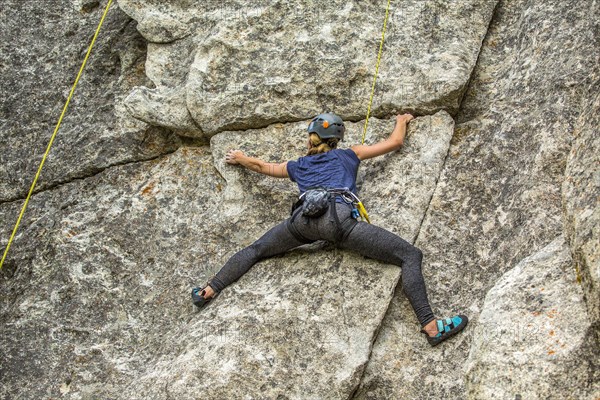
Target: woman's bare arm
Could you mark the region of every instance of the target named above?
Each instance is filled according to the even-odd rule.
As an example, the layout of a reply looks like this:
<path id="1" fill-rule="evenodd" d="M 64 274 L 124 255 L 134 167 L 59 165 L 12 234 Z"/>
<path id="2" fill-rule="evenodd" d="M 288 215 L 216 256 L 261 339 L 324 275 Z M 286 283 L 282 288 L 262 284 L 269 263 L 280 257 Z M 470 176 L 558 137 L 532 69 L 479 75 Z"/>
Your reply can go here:
<path id="1" fill-rule="evenodd" d="M 382 155 L 398 149 L 402 146 L 406 133 L 407 124 L 414 118 L 411 114 L 405 114 L 396 116 L 396 125 L 388 139 L 372 145 L 357 145 L 350 147 L 352 149 L 360 160 L 364 160 Z"/>
<path id="2" fill-rule="evenodd" d="M 279 178 L 288 178 L 289 176 L 287 170 L 287 162 L 281 163 L 268 163 L 260 159 L 246 156 L 241 150 L 230 150 L 226 156 L 226 162 L 233 165 L 241 165 L 253 171 L 266 175 Z"/>

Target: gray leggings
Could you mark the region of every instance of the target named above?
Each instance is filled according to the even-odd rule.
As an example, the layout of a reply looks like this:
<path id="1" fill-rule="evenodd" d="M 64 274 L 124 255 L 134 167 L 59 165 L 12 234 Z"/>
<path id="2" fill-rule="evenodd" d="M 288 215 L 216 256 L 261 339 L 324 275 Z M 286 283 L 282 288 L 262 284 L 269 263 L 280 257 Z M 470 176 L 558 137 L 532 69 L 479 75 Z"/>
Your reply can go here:
<path id="1" fill-rule="evenodd" d="M 340 248 L 347 249 L 368 257 L 401 267 L 402 288 L 415 312 L 422 327 L 434 318 L 427 296 L 425 283 L 421 271 L 422 252 L 416 247 L 394 234 L 384 229 L 365 222 L 357 222 L 351 216 L 351 206 L 337 202 L 335 209 L 340 224 L 338 224 L 331 210 L 317 218 L 307 218 L 300 214 L 301 208 L 295 210 L 293 218 L 289 218 L 271 229 L 251 245 L 234 254 L 211 280 L 209 284 L 217 293 L 240 278 L 259 260 L 283 253 L 301 245 L 321 240 L 337 243 Z"/>

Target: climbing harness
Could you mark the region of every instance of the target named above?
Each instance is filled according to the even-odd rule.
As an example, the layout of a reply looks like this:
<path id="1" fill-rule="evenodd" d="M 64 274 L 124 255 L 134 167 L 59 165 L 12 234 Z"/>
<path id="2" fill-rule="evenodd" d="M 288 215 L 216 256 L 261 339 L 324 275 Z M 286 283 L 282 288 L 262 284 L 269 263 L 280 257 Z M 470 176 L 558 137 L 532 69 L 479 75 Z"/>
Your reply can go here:
<path id="1" fill-rule="evenodd" d="M 308 243 L 312 242 L 302 236 L 294 224 L 295 219 L 301 214 L 305 217 L 305 224 L 308 224 L 310 219 L 322 216 L 329 210 L 329 217 L 331 222 L 336 224 L 338 228 L 337 232 L 337 236 L 333 243 L 337 246 L 349 235 L 357 221 L 360 214 L 360 208 L 366 213 L 362 204 L 356 195 L 351 192 L 348 188 L 329 188 L 319 187 L 309 189 L 300 195 L 298 200 L 292 207 L 291 216 L 287 221 L 287 228 L 293 236 L 301 242 Z M 336 198 L 339 196 L 345 203 L 352 205 L 352 218 L 348 218 L 341 222 L 337 214 L 336 205 Z M 307 208 L 310 210 L 308 215 L 304 212 L 306 203 L 313 203 Z M 356 208 L 359 202 L 362 207 Z"/>
<path id="2" fill-rule="evenodd" d="M 310 188 L 299 196 L 299 200 L 293 205 L 291 211 L 292 219 L 295 218 L 294 211 L 301 206 L 302 214 L 308 217 L 317 217 L 323 215 L 328 209 L 332 199 L 335 201 L 335 197 L 339 195 L 345 203 L 352 205 L 352 215 L 354 219 L 360 218 L 364 221 L 371 223 L 368 214 L 361 200 L 348 188 L 325 188 L 320 187 L 316 188 Z"/>
<path id="3" fill-rule="evenodd" d="M 340 196 L 345 202 L 352 205 L 352 214 L 353 218 L 358 219 L 359 217 L 364 221 L 371 223 L 367 212 L 363 204 L 359 198 L 352 192 L 347 188 L 342 189 L 331 189 L 331 192 L 336 194 Z"/>
<path id="4" fill-rule="evenodd" d="M 0 270 L 1 270 L 22 218 L 24 214 L 38 179 L 41 173 L 43 166 L 48 155 L 61 124 L 78 83 L 89 58 L 106 16 L 113 0 L 109 0 L 91 42 L 86 55 L 73 85 L 53 133 L 47 147 L 27 196 L 21 210 L 20 214 L 10 237 L 2 258 L 0 261 Z"/>

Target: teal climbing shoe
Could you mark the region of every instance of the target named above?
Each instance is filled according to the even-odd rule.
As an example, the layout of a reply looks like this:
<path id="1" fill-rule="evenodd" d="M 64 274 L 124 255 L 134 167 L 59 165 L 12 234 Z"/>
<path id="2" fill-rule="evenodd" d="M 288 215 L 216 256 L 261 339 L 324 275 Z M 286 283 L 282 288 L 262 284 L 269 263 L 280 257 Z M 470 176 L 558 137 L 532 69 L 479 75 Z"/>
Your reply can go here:
<path id="1" fill-rule="evenodd" d="M 207 283 L 205 286 L 193 288 L 191 293 L 193 304 L 200 309 L 204 307 L 205 306 L 216 297 L 219 293 L 215 291 L 215 293 L 212 297 L 208 298 L 204 297 L 205 293 L 205 289 L 208 285 Z"/>
<path id="2" fill-rule="evenodd" d="M 440 319 L 436 320 L 438 332 L 435 336 L 429 336 L 425 330 L 421 328 L 421 332 L 425 334 L 430 345 L 435 346 L 445 340 L 451 337 L 462 330 L 466 326 L 468 322 L 468 318 L 464 315 L 457 315 L 451 318 Z"/>

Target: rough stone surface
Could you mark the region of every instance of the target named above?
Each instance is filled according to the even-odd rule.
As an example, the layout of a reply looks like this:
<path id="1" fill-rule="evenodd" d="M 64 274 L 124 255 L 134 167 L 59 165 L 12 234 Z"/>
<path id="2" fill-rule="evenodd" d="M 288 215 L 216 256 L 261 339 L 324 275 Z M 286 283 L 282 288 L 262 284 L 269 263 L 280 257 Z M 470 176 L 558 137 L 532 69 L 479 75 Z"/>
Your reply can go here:
<path id="1" fill-rule="evenodd" d="M 213 394 L 214 398 L 450 399 L 483 398 L 496 384 L 499 398 L 598 398 L 598 256 L 598 179 L 599 2 L 513 0 L 493 1 L 393 1 L 381 70 L 367 140 L 370 144 L 388 135 L 395 111 L 429 114 L 412 122 L 406 146 L 399 152 L 364 162 L 359 171 L 360 193 L 375 223 L 397 233 L 424 250 L 424 274 L 435 313 L 441 317 L 464 311 L 472 320 L 464 333 L 434 349 L 429 347 L 403 294 L 396 290 L 400 270 L 319 244 L 259 263 L 199 314 L 190 303 L 189 290 L 217 271 L 226 259 L 286 216 L 296 191 L 293 182 L 261 176 L 224 163 L 223 156 L 232 147 L 274 162 L 303 155 L 306 120 L 326 108 L 341 113 L 348 122 L 365 118 L 385 2 L 223 2 L 123 0 L 111 12 L 63 127 L 0 276 L 0 399 L 179 399 Z M 106 1 L 19 2 L 8 0 L 1 6 L 0 83 L 0 248 L 4 248 L 24 197 Z M 501 335 L 492 343 L 484 336 L 493 311 L 511 320 L 529 309 L 538 330 L 520 337 Z M 363 123 L 348 123 L 348 146 L 359 141 Z M 498 383 L 489 372 L 501 370 Z M 506 371 L 516 371 L 509 382 Z"/>
<path id="2" fill-rule="evenodd" d="M 598 130 L 600 123 L 600 82 L 597 81 L 595 86 L 590 87 L 590 93 L 596 93 L 595 97 L 586 108 L 577 122 L 574 132 L 575 138 L 567 163 L 563 188 L 563 198 L 565 222 L 565 230 L 568 234 L 579 279 L 584 284 L 589 313 L 595 322 L 600 322 L 600 173 L 600 144 Z"/>
<path id="3" fill-rule="evenodd" d="M 106 3 L 83 1 L 33 1 L 3 0 L 0 15 L 0 75 L 0 202 L 25 197 L 37 170 L 81 64 Z M 145 42 L 135 28 L 136 23 L 114 5 L 110 11 L 52 148 L 37 186 L 39 190 L 78 178 L 91 175 L 111 165 L 152 158 L 163 153 L 174 151 L 181 141 L 164 129 L 151 127 L 129 115 L 122 104 L 122 99 L 134 86 L 150 84 L 144 73 L 146 50 Z"/>
<path id="4" fill-rule="evenodd" d="M 595 400 L 600 392 L 600 360 L 589 355 L 597 350 L 596 332 L 586 311 L 582 289 L 577 280 L 569 247 L 561 235 L 537 253 L 518 263 L 515 268 L 504 274 L 487 294 L 477 323 L 473 330 L 473 339 L 467 364 L 467 391 L 469 399 L 586 399 Z"/>
<path id="5" fill-rule="evenodd" d="M 462 106 L 448 156 L 416 243 L 424 253 L 424 272 L 434 311 L 439 318 L 463 312 L 476 322 L 488 290 L 503 273 L 511 269 L 523 258 L 538 251 L 563 231 L 561 185 L 577 119 L 594 94 L 588 87 L 600 78 L 598 70 L 597 21 L 587 17 L 598 14 L 598 2 L 567 4 L 561 1 L 523 1 L 500 1 L 486 38 Z M 431 350 L 407 319 L 408 305 L 403 295 L 392 300 L 355 399 L 397 398 L 402 399 L 441 398 L 465 398 L 464 368 L 473 334 L 471 327 L 442 346 Z M 584 198 L 571 200 L 593 209 L 593 201 Z M 573 160 L 581 171 L 590 171 L 591 165 Z M 597 351 L 584 357 L 598 357 Z M 598 131 L 592 123 L 588 129 Z"/>
<path id="6" fill-rule="evenodd" d="M 119 0 L 120 6 L 139 23 L 139 31 L 152 43 L 148 49 L 147 71 L 156 88 L 140 87 L 131 92 L 127 104 L 133 115 L 151 124 L 177 129 L 180 134 L 192 136 L 212 135 L 218 131 L 265 126 L 274 122 L 298 121 L 313 116 L 316 110 L 332 109 L 346 119 L 357 120 L 365 118 L 385 13 L 386 2 L 362 1 L 256 1 L 251 3 L 238 1 L 182 1 L 165 3 L 145 0 Z M 374 115 L 389 116 L 400 110 L 412 110 L 422 114 L 430 114 L 442 109 L 455 114 L 468 81 L 495 5 L 496 0 L 471 0 L 433 1 L 411 0 L 392 3 L 373 109 Z"/>
<path id="7" fill-rule="evenodd" d="M 111 168 L 91 178 L 67 184 L 35 195 L 4 270 L 1 288 L 2 342 L 2 396 L 7 398 L 62 397 L 69 399 L 90 398 L 155 399 L 182 398 L 188 393 L 210 392 L 216 398 L 237 398 L 242 392 L 249 398 L 276 398 L 279 394 L 294 398 L 347 398 L 357 386 L 376 333 L 399 278 L 400 269 L 330 248 L 315 254 L 311 247 L 262 262 L 226 290 L 202 313 L 193 312 L 188 290 L 218 270 L 226 259 L 286 216 L 297 191 L 293 182 L 266 177 L 223 163 L 223 157 L 228 148 L 239 148 L 266 159 L 281 160 L 298 158 L 304 152 L 306 123 L 302 122 L 243 132 L 224 132 L 212 138 L 211 148 L 183 148 L 158 160 Z M 376 224 L 386 211 L 374 209 L 370 198 L 388 198 L 388 214 L 403 204 L 404 220 L 388 221 L 402 235 L 414 239 L 431 195 L 453 132 L 453 119 L 442 111 L 435 116 L 419 118 L 412 123 L 406 144 L 400 152 L 361 165 L 362 194 Z M 4 243 L 21 202 L 0 204 L 0 234 Z M 368 140 L 379 140 L 390 132 L 394 121 L 371 119 Z M 359 141 L 363 124 L 348 123 L 348 144 Z M 392 193 L 407 193 L 409 197 L 392 197 Z"/>

